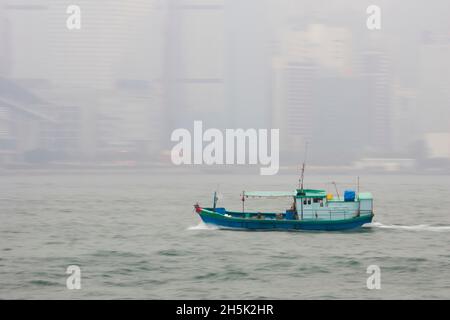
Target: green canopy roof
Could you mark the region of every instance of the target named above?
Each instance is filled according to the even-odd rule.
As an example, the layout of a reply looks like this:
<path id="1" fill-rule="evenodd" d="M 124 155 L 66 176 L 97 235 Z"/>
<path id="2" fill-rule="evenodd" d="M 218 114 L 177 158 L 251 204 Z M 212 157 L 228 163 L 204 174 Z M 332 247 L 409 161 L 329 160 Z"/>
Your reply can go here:
<path id="1" fill-rule="evenodd" d="M 245 191 L 244 193 L 246 197 L 266 197 L 270 198 L 285 197 L 292 197 L 297 196 L 295 197 L 316 198 L 326 198 L 326 190 L 307 189 L 303 189 L 303 191 L 299 189 L 295 191 Z"/>
<path id="2" fill-rule="evenodd" d="M 272 198 L 283 197 L 291 197 L 296 196 L 297 192 L 295 191 L 245 191 L 244 194 L 247 197 L 268 197 Z"/>
<path id="3" fill-rule="evenodd" d="M 311 189 L 306 189 L 300 190 L 302 189 L 297 189 L 297 197 L 306 198 L 325 198 L 326 196 L 326 192 L 325 190 Z"/>

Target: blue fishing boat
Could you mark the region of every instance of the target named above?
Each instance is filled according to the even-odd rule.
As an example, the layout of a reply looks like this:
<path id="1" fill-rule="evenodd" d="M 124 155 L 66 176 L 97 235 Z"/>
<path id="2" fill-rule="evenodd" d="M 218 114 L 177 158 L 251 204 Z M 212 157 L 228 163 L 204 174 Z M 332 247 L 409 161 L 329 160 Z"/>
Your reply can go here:
<path id="1" fill-rule="evenodd" d="M 217 207 L 217 193 L 214 192 L 213 204 L 212 208 L 203 208 L 198 203 L 193 206 L 204 223 L 222 228 L 250 230 L 308 230 L 327 231 L 356 229 L 372 221 L 374 215 L 373 210 L 373 198 L 370 192 L 359 192 L 359 176 L 357 186 L 357 192 L 350 190 L 346 190 L 343 198 L 340 197 L 335 182 L 337 197 L 323 190 L 304 188 L 304 177 L 306 162 L 306 151 L 299 181 L 299 188 L 293 191 L 268 191 L 242 192 L 241 198 L 242 204 L 242 211 L 229 211 L 222 207 Z M 245 201 L 249 198 L 281 198 L 290 197 L 293 201 L 291 207 L 283 212 L 245 212 Z"/>
<path id="2" fill-rule="evenodd" d="M 217 207 L 217 197 L 215 192 L 213 206 L 209 208 L 203 208 L 198 203 L 194 206 L 196 211 L 204 223 L 221 228 L 251 230 L 318 230 L 325 231 L 354 229 L 372 221 L 373 217 L 373 199 L 371 194 L 367 192 L 357 193 L 351 190 L 345 191 L 343 198 L 327 194 L 325 190 L 307 189 L 298 189 L 291 192 L 242 192 L 242 204 L 249 198 L 270 198 L 291 197 L 293 202 L 291 207 L 283 212 L 246 212 L 243 204 L 243 210 L 239 212 L 235 211 L 229 211 L 222 207 Z"/>

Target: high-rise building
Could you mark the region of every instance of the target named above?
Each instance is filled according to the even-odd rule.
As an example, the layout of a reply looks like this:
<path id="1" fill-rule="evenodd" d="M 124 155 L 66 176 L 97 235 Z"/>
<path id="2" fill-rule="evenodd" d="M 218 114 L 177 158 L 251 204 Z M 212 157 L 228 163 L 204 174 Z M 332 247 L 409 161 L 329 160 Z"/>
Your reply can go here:
<path id="1" fill-rule="evenodd" d="M 193 120 L 203 120 L 208 127 L 227 128 L 239 127 L 248 128 L 268 127 L 271 123 L 271 103 L 270 36 L 267 30 L 267 25 L 265 1 L 255 0 L 169 0 L 167 4 L 165 62 L 164 82 L 165 86 L 165 111 L 167 115 L 168 129 L 167 136 L 176 127 L 191 127 Z"/>
<path id="2" fill-rule="evenodd" d="M 9 75 L 11 64 L 11 33 L 9 21 L 8 21 L 4 6 L 0 6 L 0 77 L 4 77 Z"/>
<path id="3" fill-rule="evenodd" d="M 423 138 L 420 118 L 418 118 L 418 114 L 420 114 L 420 108 L 417 102 L 417 98 L 418 94 L 416 89 L 402 87 L 398 85 L 393 88 L 391 120 L 392 126 L 392 151 L 398 156 L 409 155 L 412 147 L 415 143 Z"/>
<path id="4" fill-rule="evenodd" d="M 160 150 L 162 135 L 160 128 L 162 123 L 160 96 L 162 49 L 162 13 L 160 1 L 135 0 L 124 2 L 119 0 L 105 1 L 88 1 L 43 0 L 32 4 L 24 0 L 6 0 L 6 16 L 10 22 L 11 34 L 11 50 L 13 58 L 10 75 L 16 82 L 21 83 L 46 100 L 58 120 L 66 125 L 46 127 L 41 141 L 44 146 L 58 149 L 62 152 L 78 153 L 78 158 L 95 159 L 105 149 L 121 152 L 125 146 L 146 145 L 147 155 L 157 154 Z M 75 4 L 81 9 L 81 29 L 68 30 L 66 22 L 69 16 L 68 7 Z M 112 127 L 121 129 L 110 135 L 103 129 L 104 119 L 108 119 Z"/>
<path id="5" fill-rule="evenodd" d="M 14 1 L 4 0 L 2 8 L 3 13 L 1 22 L 6 29 L 0 28 L 0 37 L 3 37 L 0 54 L 6 55 L 7 60 L 0 63 L 8 63 L 8 71 L 7 76 L 12 79 L 31 85 L 42 85 L 47 76 L 48 68 L 48 63 L 47 30 L 46 26 L 47 11 L 48 7 L 44 4 L 32 3 L 20 0 Z"/>
<path id="6" fill-rule="evenodd" d="M 191 127 L 194 120 L 203 120 L 206 125 L 216 127 L 222 124 L 223 117 L 218 116 L 225 109 L 224 68 L 224 0 L 170 0 L 166 1 L 164 67 L 164 102 L 167 126 L 166 134 L 168 138 L 173 129 L 181 127 Z M 171 142 L 167 138 L 167 143 Z"/>
<path id="7" fill-rule="evenodd" d="M 69 30 L 66 25 L 69 14 L 65 12 L 74 1 L 46 0 L 48 4 L 47 24 L 48 32 L 48 59 L 51 63 L 48 75 L 51 80 L 57 84 L 80 88 L 93 88 L 103 90 L 114 88 L 118 78 L 142 79 L 146 80 L 158 77 L 158 53 L 160 39 L 152 24 L 161 23 L 157 11 L 156 1 L 135 0 L 124 2 L 119 0 L 105 1 L 94 1 L 84 0 L 76 1 L 76 5 L 80 8 L 81 28 Z"/>
<path id="8" fill-rule="evenodd" d="M 392 146 L 391 123 L 391 94 L 390 63 L 386 54 L 378 50 L 371 50 L 360 53 L 360 73 L 361 79 L 365 85 L 366 101 L 365 107 L 368 132 L 367 152 L 374 154 L 384 154 L 391 151 Z"/>
<path id="9" fill-rule="evenodd" d="M 99 152 L 103 158 L 118 159 L 141 160 L 153 160 L 158 159 L 162 147 L 161 143 L 164 126 L 161 120 L 162 108 L 161 90 L 159 84 L 155 83 L 143 83 L 141 88 L 135 81 L 125 79 L 118 82 L 116 88 L 116 95 L 109 97 L 105 95 L 102 99 L 96 121 L 97 146 Z"/>
<path id="10" fill-rule="evenodd" d="M 0 162 L 11 162 L 23 160 L 25 154 L 37 149 L 41 146 L 39 142 L 42 126 L 47 123 L 54 122 L 54 120 L 38 107 L 42 104 L 42 100 L 35 96 L 33 93 L 18 85 L 13 81 L 0 77 Z"/>
<path id="11" fill-rule="evenodd" d="M 272 106 L 273 73 L 271 67 L 273 48 L 272 44 L 273 36 L 272 31 L 269 27 L 270 12 L 267 0 L 227 0 L 225 4 L 225 74 L 226 106 L 228 117 L 227 121 L 232 127 L 255 128 L 267 128 L 272 126 L 271 112 Z"/>
<path id="12" fill-rule="evenodd" d="M 276 125 L 281 131 L 282 149 L 286 156 L 283 158 L 298 162 L 303 154 L 306 143 L 314 143 L 315 155 L 322 155 L 326 145 L 326 133 L 337 132 L 333 126 L 336 122 L 326 120 L 338 110 L 344 114 L 347 107 L 338 100 L 345 97 L 334 92 L 336 86 L 342 87 L 349 83 L 347 79 L 352 75 L 352 37 L 347 29 L 334 27 L 317 24 L 313 24 L 301 29 L 288 29 L 282 35 L 280 45 L 279 54 L 274 60 L 275 77 L 274 116 Z M 326 90 L 331 90 L 330 95 L 335 99 L 332 103 L 323 97 Z M 326 159 L 337 158 L 324 155 Z M 334 86 L 328 85 L 335 82 Z M 347 98 L 345 103 L 349 102 Z"/>
<path id="13" fill-rule="evenodd" d="M 284 118 L 285 123 L 283 135 L 286 139 L 288 145 L 287 149 L 292 151 L 296 154 L 303 152 L 304 146 L 306 142 L 311 141 L 313 132 L 314 114 L 314 88 L 316 83 L 317 71 L 317 66 L 312 63 L 288 63 L 283 69 L 284 91 L 283 89 L 284 99 Z"/>
<path id="14" fill-rule="evenodd" d="M 448 58 L 450 55 L 450 41 L 449 30 L 445 31 L 434 31 L 424 32 L 419 52 L 420 56 L 418 65 L 420 76 L 418 84 L 418 91 L 417 102 L 420 107 L 417 114 L 420 120 L 420 124 L 422 135 L 432 132 L 450 132 L 449 118 L 450 120 L 450 93 L 448 87 L 450 80 L 450 62 Z"/>

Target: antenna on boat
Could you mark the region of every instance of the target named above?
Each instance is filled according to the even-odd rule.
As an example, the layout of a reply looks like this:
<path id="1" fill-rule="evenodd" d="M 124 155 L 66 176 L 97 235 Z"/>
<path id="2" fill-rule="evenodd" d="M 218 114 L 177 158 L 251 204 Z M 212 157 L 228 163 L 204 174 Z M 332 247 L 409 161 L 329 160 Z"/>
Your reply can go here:
<path id="1" fill-rule="evenodd" d="M 361 202 L 359 197 L 360 189 L 360 178 L 361 177 L 357 176 L 357 197 L 358 205 L 357 214 L 358 218 L 360 216 L 361 208 Z"/>
<path id="2" fill-rule="evenodd" d="M 307 158 L 308 142 L 306 142 L 305 147 L 305 153 L 304 160 L 301 171 L 301 176 L 299 180 L 299 187 L 302 192 L 304 188 L 304 175 L 306 163 Z"/>
<path id="3" fill-rule="evenodd" d="M 220 198 L 219 190 L 220 184 L 221 183 L 217 184 L 216 190 L 214 192 L 213 204 L 214 212 L 217 206 L 217 203 Z"/>
<path id="4" fill-rule="evenodd" d="M 301 176 L 299 180 L 299 182 L 300 194 L 303 195 L 304 191 L 304 175 L 307 157 L 307 153 L 308 143 L 307 141 L 305 144 L 305 154 L 301 172 Z M 304 209 L 303 206 L 304 199 L 302 197 L 301 202 L 301 220 L 303 220 Z"/>
<path id="5" fill-rule="evenodd" d="M 213 210 L 215 213 L 218 198 L 217 195 L 217 191 L 214 192 L 213 201 Z"/>
<path id="6" fill-rule="evenodd" d="M 335 190 L 337 194 L 338 199 L 340 199 L 340 196 L 338 190 L 337 185 L 335 181 L 333 181 L 332 184 L 334 185 L 335 189 Z"/>
<path id="7" fill-rule="evenodd" d="M 357 193 L 359 196 L 360 188 L 360 178 L 361 177 L 357 176 Z"/>

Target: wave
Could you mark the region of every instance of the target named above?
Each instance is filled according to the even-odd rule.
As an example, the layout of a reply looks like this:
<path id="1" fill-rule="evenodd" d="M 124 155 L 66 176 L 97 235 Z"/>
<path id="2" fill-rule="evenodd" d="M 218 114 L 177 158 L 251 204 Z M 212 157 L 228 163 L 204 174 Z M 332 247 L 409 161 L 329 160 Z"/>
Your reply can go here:
<path id="1" fill-rule="evenodd" d="M 220 229 L 217 227 L 213 227 L 215 226 L 208 225 L 204 223 L 199 223 L 198 225 L 189 227 L 188 226 L 187 230 L 215 230 Z"/>
<path id="2" fill-rule="evenodd" d="M 386 225 L 379 222 L 372 222 L 374 223 L 367 224 L 366 227 L 374 227 L 388 229 L 404 230 L 417 231 L 426 231 L 441 232 L 450 231 L 450 226 L 433 226 L 424 224 L 418 225 Z"/>
<path id="3" fill-rule="evenodd" d="M 369 224 L 364 225 L 365 228 L 375 228 L 390 229 L 399 230 L 420 231 L 443 232 L 450 232 L 450 226 L 435 226 L 423 224 L 419 225 L 403 225 L 385 224 L 378 222 L 374 222 Z M 205 230 L 218 230 L 219 228 L 215 226 L 204 224 L 206 223 L 199 223 L 198 225 L 189 227 L 186 229 L 190 231 Z"/>

